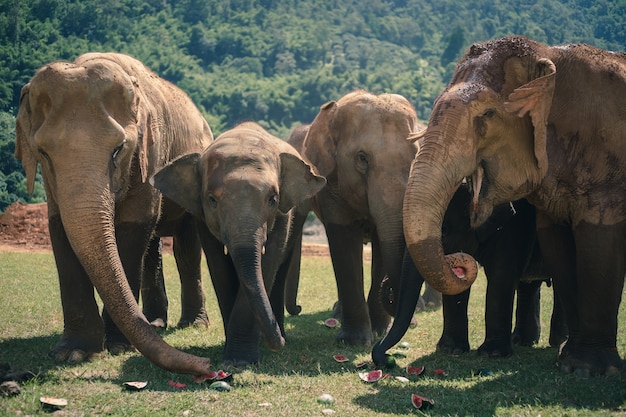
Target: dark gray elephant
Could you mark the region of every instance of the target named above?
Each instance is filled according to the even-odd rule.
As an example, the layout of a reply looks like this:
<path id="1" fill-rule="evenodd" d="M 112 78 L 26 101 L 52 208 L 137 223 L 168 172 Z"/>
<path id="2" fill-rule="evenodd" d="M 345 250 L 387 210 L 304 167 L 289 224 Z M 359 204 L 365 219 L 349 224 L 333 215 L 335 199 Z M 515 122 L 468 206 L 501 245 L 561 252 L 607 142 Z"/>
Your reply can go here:
<path id="1" fill-rule="evenodd" d="M 462 184 L 452 198 L 445 213 L 442 228 L 442 240 L 444 251 L 450 253 L 460 251 L 473 256 L 484 269 L 487 280 L 485 311 L 485 339 L 477 353 L 491 357 L 505 357 L 513 352 L 513 343 L 530 346 L 538 342 L 541 330 L 540 314 L 540 289 L 542 282 L 549 279 L 537 242 L 535 228 L 535 209 L 525 199 L 497 206 L 489 219 L 476 230 L 471 227 L 469 210 L 472 196 L 466 185 Z M 395 321 L 386 336 L 374 346 L 372 355 L 377 365 L 386 365 L 385 351 L 399 342 L 406 332 L 423 280 L 409 256 L 405 261 L 402 278 L 401 291 L 396 291 L 397 310 Z M 470 293 L 469 289 L 459 295 L 443 295 L 443 333 L 437 345 L 437 350 L 457 355 L 469 351 L 467 307 Z M 562 309 L 555 295 L 550 332 L 550 345 L 559 346 L 567 337 L 567 330 Z M 511 334 L 514 297 L 517 291 L 517 302 L 515 328 Z"/>
<path id="2" fill-rule="evenodd" d="M 284 302 L 285 280 L 294 244 L 291 231 L 297 205 L 315 195 L 325 184 L 324 177 L 316 176 L 291 145 L 271 135 L 257 124 L 248 122 L 237 126 L 221 135 L 201 153 L 194 153 L 181 157 L 159 171 L 152 180 L 156 188 L 169 198 L 181 205 L 205 224 L 199 230 L 224 323 L 226 339 L 223 363 L 241 366 L 258 362 L 260 353 L 260 339 L 262 335 L 269 349 L 276 351 L 284 346 Z"/>
<path id="3" fill-rule="evenodd" d="M 453 294 L 467 290 L 469 283 L 458 279 L 442 260 L 441 225 L 446 207 L 463 178 L 470 178 L 472 190 L 471 222 L 476 228 L 488 219 L 494 207 L 505 202 L 526 198 L 537 210 L 537 233 L 542 253 L 565 311 L 570 336 L 558 355 L 561 370 L 592 374 L 619 373 L 624 366 L 616 347 L 618 316 L 626 269 L 626 144 L 624 129 L 626 123 L 626 55 L 602 50 L 584 45 L 547 46 L 522 37 L 508 37 L 473 45 L 460 60 L 449 84 L 435 102 L 428 127 L 422 136 L 421 148 L 413 163 L 404 203 L 404 231 L 411 256 L 426 281 L 443 292 Z"/>
<path id="4" fill-rule="evenodd" d="M 402 226 L 402 203 L 411 162 L 417 149 L 415 144 L 406 140 L 409 135 L 425 127 L 417 121 L 414 108 L 404 97 L 394 94 L 374 95 L 364 91 L 355 91 L 335 101 L 324 104 L 309 128 L 303 147 L 303 156 L 313 164 L 319 174 L 327 178 L 327 185 L 314 199 L 314 211 L 325 227 L 337 285 L 342 324 L 337 336 L 337 340 L 352 344 L 371 344 L 375 334 L 383 335 L 389 325 L 391 316 L 384 310 L 379 293 L 380 284 L 385 274 L 394 282 L 399 279 L 405 245 Z M 371 289 L 366 302 L 363 280 L 363 243 L 370 240 L 372 245 L 372 280 Z"/>
<path id="5" fill-rule="evenodd" d="M 156 170 L 178 155 L 205 148 L 214 139 L 208 124 L 189 98 L 179 89 L 157 76 L 132 57 L 110 53 L 90 53 L 81 56 L 74 62 L 53 62 L 41 68 L 23 89 L 16 124 L 16 157 L 21 160 L 26 173 L 28 189 L 32 190 L 38 163 L 41 167 L 47 198 L 50 237 L 58 270 L 64 319 L 64 332 L 52 353 L 59 360 L 79 361 L 103 350 L 103 342 L 112 351 L 125 350 L 132 345 L 158 366 L 179 373 L 204 374 L 209 371 L 209 360 L 180 352 L 165 343 L 147 321 L 137 305 L 145 254 L 158 233 L 174 235 L 178 263 L 187 263 L 188 271 L 181 269 L 182 284 L 189 282 L 192 288 L 190 294 L 198 290 L 200 264 L 194 265 L 201 251 L 197 239 L 187 240 L 187 235 L 195 233 L 189 215 L 179 206 L 167 201 L 146 181 Z M 94 295 L 94 285 L 104 302 L 105 310 L 101 318 Z"/>

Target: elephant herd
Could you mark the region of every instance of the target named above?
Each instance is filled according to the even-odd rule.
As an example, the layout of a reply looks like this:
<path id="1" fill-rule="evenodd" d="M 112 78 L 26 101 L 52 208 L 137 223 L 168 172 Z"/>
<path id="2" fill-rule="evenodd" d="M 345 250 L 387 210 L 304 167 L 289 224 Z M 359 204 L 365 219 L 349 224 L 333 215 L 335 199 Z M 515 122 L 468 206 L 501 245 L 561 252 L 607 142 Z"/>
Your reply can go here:
<path id="1" fill-rule="evenodd" d="M 459 61 L 447 87 L 435 101 L 428 125 L 421 125 L 410 102 L 399 94 L 374 94 L 359 90 L 323 105 L 312 123 L 296 128 L 287 142 L 275 137 L 254 122 L 242 123 L 216 137 L 188 96 L 129 56 L 112 53 L 88 53 L 71 62 L 52 62 L 42 67 L 23 88 L 16 123 L 16 157 L 22 161 L 30 191 L 39 165 L 47 196 L 50 235 L 59 277 L 65 330 L 52 352 L 56 360 L 78 362 L 106 349 L 113 353 L 135 348 L 156 365 L 173 372 L 200 375 L 209 373 L 209 360 L 182 352 L 165 343 L 155 329 L 168 323 L 161 260 L 161 237 L 173 236 L 174 255 L 181 279 L 182 314 L 178 326 L 208 325 L 201 276 L 201 258 L 204 253 L 225 326 L 224 363 L 239 366 L 259 362 L 261 338 L 270 350 L 279 351 L 285 344 L 284 310 L 298 314 L 293 295 L 298 281 L 303 222 L 312 209 L 325 226 L 338 292 L 339 342 L 373 346 L 372 357 L 379 367 L 387 363 L 385 352 L 402 338 L 410 324 L 423 283 L 442 293 L 444 329 L 436 349 L 454 354 L 468 351 L 467 301 L 480 264 L 487 275 L 486 337 L 478 352 L 495 358 L 512 354 L 512 342 L 531 345 L 539 338 L 538 303 L 540 282 L 549 281 L 556 295 L 549 343 L 560 346 L 558 361 L 561 370 L 593 375 L 619 373 L 624 366 L 617 349 L 618 314 L 626 267 L 626 55 L 582 45 L 547 46 L 522 37 L 506 37 L 472 45 Z M 363 280 L 363 243 L 372 247 L 371 289 L 366 298 Z M 515 331 L 510 332 L 515 290 L 518 294 Z M 94 287 L 106 305 L 101 316 L 94 295 Z M 143 312 L 137 305 L 141 293 Z"/>

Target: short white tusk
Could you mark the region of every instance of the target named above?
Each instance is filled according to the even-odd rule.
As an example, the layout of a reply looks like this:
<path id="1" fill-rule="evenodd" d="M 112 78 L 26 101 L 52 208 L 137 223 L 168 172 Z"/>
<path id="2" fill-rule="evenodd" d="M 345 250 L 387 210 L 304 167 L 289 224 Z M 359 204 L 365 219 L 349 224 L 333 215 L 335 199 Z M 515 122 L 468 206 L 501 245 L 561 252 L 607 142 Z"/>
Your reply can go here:
<path id="1" fill-rule="evenodd" d="M 226 245 L 224 245 L 224 255 L 228 255 L 228 249 Z"/>
<path id="2" fill-rule="evenodd" d="M 261 250 L 261 254 L 264 255 L 265 255 L 266 251 L 266 249 L 265 245 L 263 245 Z"/>

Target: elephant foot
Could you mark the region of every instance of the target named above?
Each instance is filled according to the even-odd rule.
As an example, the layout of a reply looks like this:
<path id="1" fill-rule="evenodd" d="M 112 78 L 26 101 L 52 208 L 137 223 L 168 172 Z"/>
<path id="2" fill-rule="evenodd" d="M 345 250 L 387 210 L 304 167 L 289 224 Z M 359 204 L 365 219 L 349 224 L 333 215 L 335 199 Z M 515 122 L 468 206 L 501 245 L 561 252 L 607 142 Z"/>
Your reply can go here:
<path id="1" fill-rule="evenodd" d="M 53 349 L 49 352 L 49 356 L 58 362 L 80 363 L 95 358 L 104 354 L 104 350 L 102 342 L 87 341 L 80 338 L 69 338 L 65 337 L 57 343 Z"/>
<path id="2" fill-rule="evenodd" d="M 302 310 L 302 307 L 299 305 L 294 305 L 286 305 L 287 312 L 292 316 L 294 316 L 299 315 Z"/>
<path id="3" fill-rule="evenodd" d="M 503 341 L 487 340 L 478 348 L 477 353 L 481 356 L 492 358 L 502 358 L 510 356 L 513 352 L 512 345 L 510 339 L 507 341 Z"/>
<path id="4" fill-rule="evenodd" d="M 574 346 L 569 346 L 570 342 L 565 342 L 561 347 L 557 363 L 561 370 L 568 373 L 574 372 L 579 375 L 584 377 L 602 375 L 616 375 L 620 374 L 623 368 L 623 362 L 618 353 L 616 348 L 593 349 L 587 348 L 578 348 Z"/>
<path id="5" fill-rule="evenodd" d="M 550 330 L 549 343 L 551 347 L 559 347 L 568 340 L 568 329 L 566 325 L 552 325 Z"/>
<path id="6" fill-rule="evenodd" d="M 177 328 L 185 328 L 193 326 L 194 327 L 201 327 L 208 328 L 210 324 L 207 314 L 202 314 L 192 319 L 187 319 L 182 317 L 177 324 Z"/>
<path id="7" fill-rule="evenodd" d="M 439 352 L 452 355 L 458 355 L 469 352 L 470 348 L 468 340 L 458 341 L 453 338 L 444 335 L 440 339 L 437 344 L 436 349 Z"/>
<path id="8" fill-rule="evenodd" d="M 336 338 L 339 343 L 343 343 L 347 345 L 361 346 L 371 346 L 374 339 L 372 331 L 354 331 L 350 332 L 345 330 L 342 323 L 342 328 L 339 330 Z"/>
<path id="9" fill-rule="evenodd" d="M 157 330 L 165 330 L 167 327 L 167 321 L 162 318 L 157 318 L 155 319 L 150 321 L 150 325 L 156 329 Z"/>
<path id="10" fill-rule="evenodd" d="M 512 334 L 511 340 L 514 345 L 525 346 L 529 347 L 533 346 L 539 342 L 540 335 L 538 331 L 534 330 L 527 331 L 521 330 L 516 328 Z"/>
<path id="11" fill-rule="evenodd" d="M 431 287 L 427 285 L 424 292 L 420 298 L 423 298 L 424 304 L 426 310 L 435 310 L 442 306 L 442 294 Z"/>
<path id="12" fill-rule="evenodd" d="M 106 343 L 106 347 L 110 354 L 111 354 L 115 356 L 128 352 L 135 352 L 136 350 L 131 344 L 127 343 L 119 342 L 115 342 L 117 343 Z"/>

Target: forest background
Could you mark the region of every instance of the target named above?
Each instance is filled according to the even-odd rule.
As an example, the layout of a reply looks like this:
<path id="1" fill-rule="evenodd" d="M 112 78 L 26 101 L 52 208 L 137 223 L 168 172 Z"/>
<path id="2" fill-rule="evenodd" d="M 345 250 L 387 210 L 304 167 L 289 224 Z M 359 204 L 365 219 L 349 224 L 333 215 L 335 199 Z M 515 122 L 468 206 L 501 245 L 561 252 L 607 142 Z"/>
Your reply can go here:
<path id="1" fill-rule="evenodd" d="M 624 51 L 626 43 L 626 0 L 393 0 L 175 0 L 0 0 L 0 213 L 14 201 L 40 202 L 46 199 L 39 177 L 33 195 L 27 194 L 21 163 L 14 159 L 15 123 L 21 89 L 42 65 L 53 60 L 73 60 L 82 53 L 93 51 L 115 51 L 135 56 L 158 74 L 186 91 L 205 116 L 216 136 L 241 121 L 254 119 L 278 137 L 286 138 L 293 127 L 312 121 L 322 104 L 360 87 L 376 93 L 391 92 L 402 94 L 411 101 L 423 122 L 428 120 L 433 102 L 450 78 L 457 60 L 471 43 L 513 34 L 523 35 L 547 44 L 584 43 L 611 50 Z"/>

